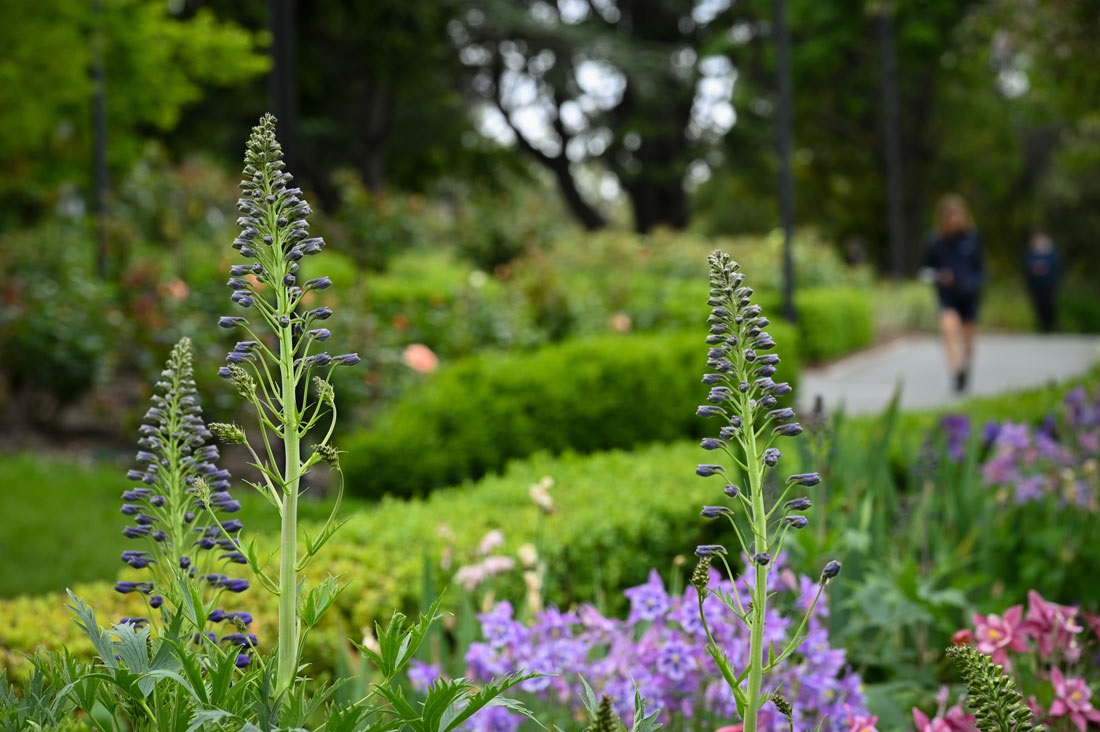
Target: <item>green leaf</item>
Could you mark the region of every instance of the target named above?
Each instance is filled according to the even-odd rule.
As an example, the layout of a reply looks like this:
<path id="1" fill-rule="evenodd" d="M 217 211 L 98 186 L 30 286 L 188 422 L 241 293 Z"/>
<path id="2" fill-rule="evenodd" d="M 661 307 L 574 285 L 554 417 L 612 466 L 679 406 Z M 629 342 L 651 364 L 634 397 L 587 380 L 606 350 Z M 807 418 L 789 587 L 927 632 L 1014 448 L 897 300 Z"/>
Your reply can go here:
<path id="1" fill-rule="evenodd" d="M 118 663 L 114 656 L 111 640 L 106 632 L 99 626 L 92 608 L 87 605 L 70 590 L 65 590 L 71 602 L 67 605 L 76 617 L 76 623 L 90 639 L 102 663 L 109 668 L 118 668 Z"/>
<path id="2" fill-rule="evenodd" d="M 435 730 L 428 730 L 424 732 L 450 732 L 459 726 L 482 708 L 489 706 L 503 706 L 526 717 L 540 726 L 543 726 L 530 710 L 519 701 L 500 697 L 502 693 L 522 682 L 541 675 L 532 673 L 518 673 L 494 679 L 475 693 L 467 697 L 467 705 L 446 720 L 446 724 Z"/>

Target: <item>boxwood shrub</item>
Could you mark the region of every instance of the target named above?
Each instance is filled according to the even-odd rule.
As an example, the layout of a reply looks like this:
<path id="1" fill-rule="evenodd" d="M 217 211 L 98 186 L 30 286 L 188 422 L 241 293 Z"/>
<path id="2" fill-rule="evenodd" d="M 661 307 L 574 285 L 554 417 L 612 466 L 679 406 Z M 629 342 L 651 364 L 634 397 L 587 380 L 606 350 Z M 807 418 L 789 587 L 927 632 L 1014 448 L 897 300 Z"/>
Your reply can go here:
<path id="1" fill-rule="evenodd" d="M 795 292 L 799 354 L 805 363 L 815 363 L 832 359 L 865 348 L 873 343 L 875 332 L 872 296 L 870 292 L 849 288 L 817 288 Z M 756 297 L 766 311 L 777 316 L 782 312 L 782 296 L 773 290 Z"/>
<path id="2" fill-rule="evenodd" d="M 643 582 L 650 567 L 660 568 L 667 577 L 673 556 L 689 557 L 696 544 L 714 539 L 715 525 L 699 518 L 699 508 L 722 486 L 694 475 L 694 466 L 706 455 L 694 442 L 654 445 L 632 453 L 616 451 L 593 456 L 539 454 L 511 464 L 505 474 L 434 493 L 425 500 L 403 501 L 388 499 L 354 515 L 306 572 L 312 582 L 332 573 L 347 586 L 325 623 L 308 638 L 311 676 L 330 672 L 348 646 L 346 639 L 360 640 L 375 620 L 386 621 L 395 608 L 415 613 L 424 594 L 426 567 L 431 567 L 435 586 L 443 589 L 451 579 L 438 568 L 448 546 L 456 558 L 451 571 L 474 556 L 474 548 L 490 529 L 502 529 L 507 543 L 497 551 L 514 556 L 519 544 L 535 542 L 549 569 L 544 593 L 549 601 L 564 604 L 606 596 L 614 609 L 621 588 Z M 0 671 L 7 669 L 13 678 L 24 678 L 30 667 L 25 656 L 37 648 L 58 649 L 65 645 L 74 655 L 91 656 L 91 645 L 70 618 L 63 593 L 0 600 Z M 139 597 L 117 594 L 109 582 L 77 584 L 73 591 L 95 609 L 101 626 L 123 617 L 148 614 Z M 270 647 L 278 624 L 275 599 L 258 589 L 227 598 L 227 609 L 247 609 L 255 618 L 254 630 L 265 647 Z M 546 515 L 530 500 L 529 487 L 546 476 L 553 478 L 554 513 Z M 494 585 L 498 597 L 523 598 L 518 570 Z M 446 610 L 458 608 L 462 590 L 453 586 L 444 592 Z M 276 534 L 257 538 L 260 556 L 266 556 L 278 540 Z M 133 580 L 139 575 L 125 568 L 120 576 Z"/>
<path id="3" fill-rule="evenodd" d="M 381 412 L 369 430 L 346 438 L 342 447 L 348 452 L 343 461 L 349 492 L 365 498 L 418 496 L 502 469 L 507 461 L 543 450 L 556 454 L 569 450 L 585 453 L 700 435 L 703 428 L 694 411 L 706 393 L 699 381 L 706 368 L 706 346 L 700 333 L 680 334 L 608 335 L 572 340 L 530 353 L 488 353 L 455 362 Z M 776 377 L 794 383 L 797 377 L 797 340 L 783 323 L 769 325 L 784 360 Z"/>

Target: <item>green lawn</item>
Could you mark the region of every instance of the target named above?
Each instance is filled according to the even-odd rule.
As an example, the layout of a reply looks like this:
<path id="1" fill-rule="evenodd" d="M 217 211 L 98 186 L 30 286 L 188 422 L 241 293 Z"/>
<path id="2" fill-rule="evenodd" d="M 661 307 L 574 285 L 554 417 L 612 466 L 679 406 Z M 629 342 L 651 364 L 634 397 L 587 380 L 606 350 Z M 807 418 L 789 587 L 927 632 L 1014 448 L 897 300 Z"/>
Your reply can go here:
<path id="1" fill-rule="evenodd" d="M 122 492 L 132 485 L 125 477 L 127 466 L 23 453 L 14 455 L 0 455 L 0 484 L 5 487 L 5 516 L 0 528 L 0 597 L 60 591 L 77 582 L 114 578 L 123 566 L 119 558 L 122 551 L 134 546 L 120 534 L 127 521 L 120 512 Z M 278 531 L 279 521 L 274 509 L 245 487 L 238 485 L 233 492 L 243 505 L 238 515 L 251 532 Z M 331 507 L 331 502 L 303 501 L 300 513 L 306 519 L 323 518 Z"/>

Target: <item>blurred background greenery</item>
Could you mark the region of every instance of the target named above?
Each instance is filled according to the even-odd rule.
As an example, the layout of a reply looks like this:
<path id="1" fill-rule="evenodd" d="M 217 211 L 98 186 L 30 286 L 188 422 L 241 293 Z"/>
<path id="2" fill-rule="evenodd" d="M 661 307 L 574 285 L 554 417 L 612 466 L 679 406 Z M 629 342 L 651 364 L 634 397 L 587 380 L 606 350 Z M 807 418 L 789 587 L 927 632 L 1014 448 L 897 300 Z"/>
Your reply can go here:
<path id="1" fill-rule="evenodd" d="M 1034 331 L 1020 263 L 1030 232 L 1047 231 L 1063 257 L 1060 330 L 1100 333 L 1096 232 L 1100 227 L 1100 5 L 1092 0 L 787 0 L 794 96 L 795 323 L 781 323 L 784 239 L 779 229 L 775 4 L 762 0 L 38 0 L 6 15 L 0 36 L 0 480 L 14 497 L 0 534 L 0 666 L 18 676 L 43 631 L 81 653 L 57 592 L 73 583 L 106 616 L 125 614 L 111 586 L 124 545 L 117 499 L 150 384 L 175 341 L 190 336 L 207 419 L 234 419 L 236 398 L 214 375 L 232 336 L 213 326 L 230 311 L 228 278 L 243 141 L 262 113 L 276 112 L 290 168 L 316 211 L 311 225 L 330 247 L 302 270 L 335 281 L 316 301 L 332 304 L 334 341 L 365 360 L 337 382 L 352 520 L 317 570 L 350 580 L 331 627 L 316 635 L 320 674 L 329 673 L 359 629 L 397 605 L 414 611 L 448 553 L 467 554 L 489 528 L 506 528 L 510 546 L 538 540 L 551 570 L 546 596 L 562 603 L 612 598 L 652 568 L 683 574 L 683 552 L 713 538 L 696 509 L 710 490 L 691 474 L 697 442 L 707 253 L 721 247 L 741 262 L 772 324 L 785 379 L 797 385 L 800 370 L 902 333 L 936 328 L 935 296 L 916 276 L 937 197 L 954 190 L 971 201 L 992 273 L 981 316 L 984 329 Z M 939 415 L 888 413 L 866 418 L 806 418 L 809 447 L 789 460 L 830 478 L 816 501 L 826 515 L 793 551 L 793 563 L 813 575 L 825 550 L 849 562 L 835 590 L 835 622 L 853 660 L 882 693 L 920 698 L 949 676 L 935 654 L 972 611 L 1021 600 L 1056 545 L 1089 557 L 1096 532 L 1071 528 L 1095 512 L 1002 510 L 994 522 L 989 488 L 972 471 L 984 448 L 973 438 L 965 470 L 944 457 Z M 1057 413 L 1063 390 L 1052 388 L 963 405 L 973 419 L 1036 422 Z M 900 251 L 890 247 L 885 151 L 891 138 L 900 146 Z M 1069 574 L 1043 589 L 1049 599 L 1097 604 L 1100 591 Z M 254 496 L 241 495 L 246 526 L 264 546 L 273 542 L 274 518 Z M 543 518 L 527 496 L 528 486 L 553 476 L 558 514 Z M 323 496 L 303 504 L 307 522 L 327 515 Z M 1026 520 L 1037 540 L 1025 546 L 1016 522 Z M 897 125 L 884 112 L 889 92 L 898 102 Z M 896 699 L 876 712 L 906 717 Z M 500 593 L 522 591 L 513 576 Z M 1081 470 L 1095 480 L 1095 458 Z"/>

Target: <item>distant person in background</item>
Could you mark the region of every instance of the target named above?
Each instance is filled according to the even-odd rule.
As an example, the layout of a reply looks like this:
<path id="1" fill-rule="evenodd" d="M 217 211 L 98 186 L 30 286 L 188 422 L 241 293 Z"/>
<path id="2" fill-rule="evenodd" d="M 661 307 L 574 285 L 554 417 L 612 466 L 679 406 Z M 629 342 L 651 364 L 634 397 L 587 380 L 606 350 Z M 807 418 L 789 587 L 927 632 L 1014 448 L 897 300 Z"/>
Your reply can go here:
<path id="1" fill-rule="evenodd" d="M 1040 332 L 1045 333 L 1052 333 L 1056 326 L 1056 302 L 1057 290 L 1061 272 L 1059 259 L 1051 238 L 1042 232 L 1034 232 L 1031 237 L 1024 259 L 1024 273 L 1029 293 L 1036 316 Z"/>
<path id="2" fill-rule="evenodd" d="M 943 197 L 935 209 L 936 228 L 930 238 L 925 260 L 924 277 L 935 284 L 940 310 L 940 325 L 946 348 L 948 364 L 956 392 L 963 392 L 967 388 L 970 370 L 973 360 L 981 293 L 985 278 L 985 273 L 981 241 L 965 201 L 961 196 L 951 194 Z"/>

